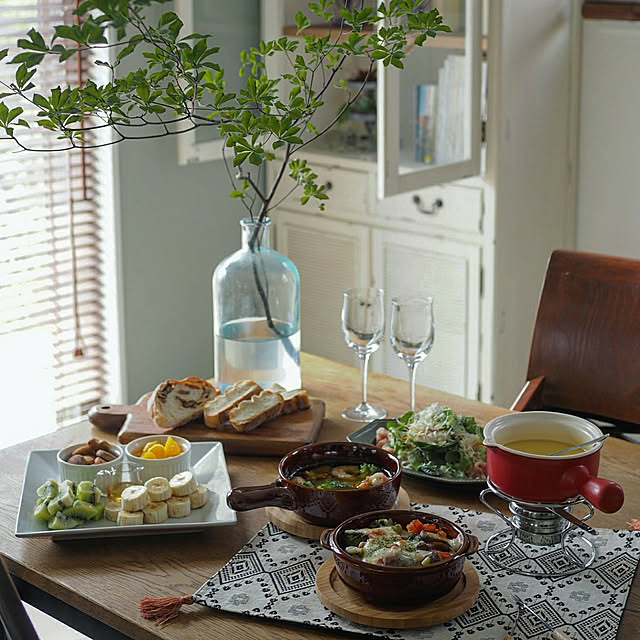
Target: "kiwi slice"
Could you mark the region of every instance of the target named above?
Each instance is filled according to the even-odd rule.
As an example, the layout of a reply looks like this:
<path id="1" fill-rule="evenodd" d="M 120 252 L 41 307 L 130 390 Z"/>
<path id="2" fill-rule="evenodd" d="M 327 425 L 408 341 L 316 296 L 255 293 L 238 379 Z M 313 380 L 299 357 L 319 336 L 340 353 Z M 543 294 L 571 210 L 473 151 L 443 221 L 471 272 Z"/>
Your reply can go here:
<path id="1" fill-rule="evenodd" d="M 101 498 L 102 494 L 101 490 L 96 485 L 90 481 L 83 481 L 78 484 L 76 495 L 77 499 L 89 503 L 94 504 Z"/>
<path id="2" fill-rule="evenodd" d="M 95 520 L 99 520 L 103 518 L 105 509 L 106 502 L 105 501 L 101 499 L 96 502 L 95 505 L 92 505 L 96 511 L 96 514 L 93 519 Z"/>
<path id="3" fill-rule="evenodd" d="M 51 514 L 49 512 L 48 508 L 48 504 L 49 504 L 47 500 L 43 500 L 41 503 L 37 504 L 34 510 L 34 514 L 35 518 L 40 520 L 47 521 L 51 518 Z"/>
<path id="4" fill-rule="evenodd" d="M 51 500 L 46 502 L 47 506 L 48 513 L 50 514 L 50 517 L 53 516 L 64 508 L 64 505 L 59 499 L 55 498 Z"/>
<path id="5" fill-rule="evenodd" d="M 36 491 L 37 496 L 46 500 L 53 498 L 58 494 L 58 482 L 54 479 L 49 479 L 39 487 Z"/>
<path id="6" fill-rule="evenodd" d="M 75 527 L 81 522 L 76 519 L 61 512 L 57 512 L 54 517 L 49 520 L 48 526 L 50 529 L 59 530 L 70 529 Z"/>
<path id="7" fill-rule="evenodd" d="M 97 510 L 91 503 L 76 499 L 72 506 L 65 508 L 62 512 L 63 515 L 82 520 L 89 520 L 93 518 L 97 515 Z"/>

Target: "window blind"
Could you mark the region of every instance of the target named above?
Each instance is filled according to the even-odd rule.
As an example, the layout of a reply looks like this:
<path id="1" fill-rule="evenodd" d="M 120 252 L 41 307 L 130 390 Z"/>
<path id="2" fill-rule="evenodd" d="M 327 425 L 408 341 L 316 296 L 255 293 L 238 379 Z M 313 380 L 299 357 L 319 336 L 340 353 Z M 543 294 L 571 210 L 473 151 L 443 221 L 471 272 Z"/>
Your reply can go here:
<path id="1" fill-rule="evenodd" d="M 61 152 L 21 151 L 12 140 L 0 140 L 0 359 L 6 375 L 12 376 L 9 386 L 19 395 L 21 387 L 29 387 L 31 400 L 20 410 L 37 411 L 41 420 L 60 424 L 79 416 L 91 405 L 101 402 L 105 394 L 105 313 L 103 297 L 101 222 L 99 214 L 100 192 L 98 154 L 88 148 Z M 49 41 L 54 25 L 74 22 L 75 0 L 6 0 L 0 4 L 0 49 L 10 47 L 10 54 L 0 66 L 0 80 L 12 83 L 17 65 L 5 64 L 16 53 L 15 42 L 33 26 Z M 84 58 L 73 57 L 61 65 L 55 56 L 46 56 L 33 80 L 40 94 L 57 86 L 75 85 L 86 80 L 91 61 L 84 52 Z M 55 136 L 34 124 L 19 137 L 29 149 L 52 149 L 61 143 Z M 25 121 L 35 122 L 35 109 L 22 101 Z"/>

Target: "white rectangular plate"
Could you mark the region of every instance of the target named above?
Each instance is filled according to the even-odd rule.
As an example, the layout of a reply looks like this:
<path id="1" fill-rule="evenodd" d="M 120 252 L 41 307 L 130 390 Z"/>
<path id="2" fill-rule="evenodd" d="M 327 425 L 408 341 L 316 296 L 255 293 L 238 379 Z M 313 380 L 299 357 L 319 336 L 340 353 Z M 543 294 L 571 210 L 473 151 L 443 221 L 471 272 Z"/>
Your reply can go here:
<path id="1" fill-rule="evenodd" d="M 58 470 L 56 458 L 57 450 L 35 450 L 30 452 L 26 466 L 15 532 L 16 537 L 33 537 L 44 536 L 56 539 L 123 536 L 195 531 L 215 526 L 234 524 L 237 520 L 235 511 L 229 508 L 226 503 L 226 496 L 231 487 L 222 445 L 218 442 L 193 442 L 191 451 L 192 469 L 195 478 L 200 485 L 206 486 L 209 492 L 208 502 L 202 507 L 191 511 L 189 516 L 177 519 L 171 518 L 164 523 L 120 526 L 109 520 L 90 521 L 75 528 L 64 530 L 51 530 L 47 528 L 47 523 L 36 519 L 33 514 L 37 496 L 36 489 L 49 478 L 58 478 Z"/>

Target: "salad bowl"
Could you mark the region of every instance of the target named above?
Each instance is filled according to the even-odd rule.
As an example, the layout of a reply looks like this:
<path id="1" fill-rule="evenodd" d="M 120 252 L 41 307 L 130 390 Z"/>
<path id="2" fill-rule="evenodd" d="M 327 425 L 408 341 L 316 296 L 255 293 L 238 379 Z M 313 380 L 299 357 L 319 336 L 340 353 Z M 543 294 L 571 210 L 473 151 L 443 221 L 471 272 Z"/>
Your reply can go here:
<path id="1" fill-rule="evenodd" d="M 408 460 L 403 458 L 403 451 L 392 451 L 401 459 L 404 475 L 411 477 L 453 487 L 475 489 L 486 486 L 486 476 L 472 477 L 463 474 L 462 465 L 454 463 L 439 467 L 437 463 L 442 461 L 443 454 L 440 452 L 449 452 L 450 459 L 455 459 L 459 454 L 454 434 L 450 442 L 444 442 L 442 449 L 425 447 L 421 453 L 423 463 L 416 468 Z M 354 442 L 360 442 L 374 444 L 378 441 L 376 435 L 380 428 L 386 429 L 390 423 L 399 423 L 405 416 L 374 420 L 348 435 L 347 440 Z M 484 450 L 482 443 L 482 428 L 471 418 L 464 418 L 477 432 L 474 439 L 478 450 Z M 449 413 L 448 418 L 455 422 L 453 431 L 465 429 L 465 424 L 446 407 L 437 406 L 436 411 L 443 411 Z"/>

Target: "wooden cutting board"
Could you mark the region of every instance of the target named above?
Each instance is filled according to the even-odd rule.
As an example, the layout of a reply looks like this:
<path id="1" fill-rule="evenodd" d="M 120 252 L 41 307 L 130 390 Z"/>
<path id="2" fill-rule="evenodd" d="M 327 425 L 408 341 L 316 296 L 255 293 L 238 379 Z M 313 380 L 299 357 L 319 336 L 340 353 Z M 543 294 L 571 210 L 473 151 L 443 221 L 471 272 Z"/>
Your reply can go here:
<path id="1" fill-rule="evenodd" d="M 146 407 L 150 392 L 139 399 L 135 405 L 97 405 L 90 410 L 88 416 L 91 423 L 102 428 L 119 429 L 117 439 L 122 444 L 126 444 L 138 437 L 150 435 L 179 435 L 191 441 L 219 441 L 223 443 L 225 453 L 248 455 L 281 455 L 303 445 L 316 441 L 325 413 L 325 402 L 311 397 L 311 407 L 305 410 L 278 417 L 247 433 L 236 432 L 229 423 L 215 429 L 208 428 L 201 419 L 173 429 L 160 429 L 147 414 Z"/>

